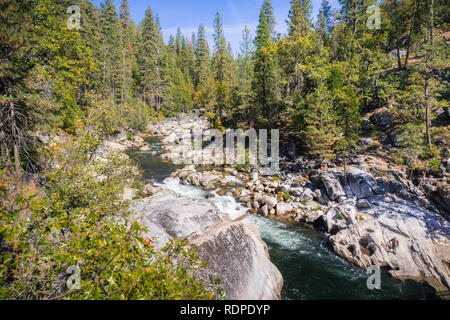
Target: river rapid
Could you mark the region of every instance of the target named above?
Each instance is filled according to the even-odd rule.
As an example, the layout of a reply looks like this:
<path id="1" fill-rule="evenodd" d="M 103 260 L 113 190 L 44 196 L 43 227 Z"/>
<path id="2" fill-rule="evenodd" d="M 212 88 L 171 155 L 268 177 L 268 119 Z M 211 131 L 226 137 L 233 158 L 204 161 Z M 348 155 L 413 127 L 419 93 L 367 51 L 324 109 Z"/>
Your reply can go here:
<path id="1" fill-rule="evenodd" d="M 288 224 L 258 216 L 251 215 L 244 219 L 244 223 L 251 223 L 258 226 L 262 238 L 268 246 L 271 260 L 281 272 L 284 280 L 284 287 L 282 293 L 282 299 L 428 299 L 436 299 L 436 293 L 426 284 L 413 281 L 402 281 L 390 277 L 387 273 L 382 271 L 381 282 L 381 289 L 368 290 L 366 283 L 369 276 L 363 269 L 352 266 L 343 260 L 335 256 L 326 245 L 326 234 L 317 230 L 313 230 L 298 224 Z M 207 200 L 205 196 L 208 192 L 193 186 L 180 184 L 178 179 L 168 177 L 172 172 L 183 167 L 160 158 L 161 145 L 159 137 L 152 137 L 145 140 L 151 145 L 151 149 L 148 153 L 129 149 L 128 154 L 142 169 L 144 182 L 170 189 L 185 196 L 202 201 L 214 203 L 220 210 L 227 213 L 231 219 L 236 219 L 245 214 L 248 208 L 244 207 L 231 196 L 216 196 Z M 228 177 L 238 183 L 236 178 Z"/>

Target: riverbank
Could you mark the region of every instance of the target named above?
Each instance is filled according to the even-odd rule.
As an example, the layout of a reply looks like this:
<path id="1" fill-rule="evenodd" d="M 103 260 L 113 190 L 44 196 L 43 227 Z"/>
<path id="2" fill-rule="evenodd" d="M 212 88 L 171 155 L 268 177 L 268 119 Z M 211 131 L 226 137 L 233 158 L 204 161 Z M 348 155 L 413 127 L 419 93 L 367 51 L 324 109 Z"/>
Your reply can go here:
<path id="1" fill-rule="evenodd" d="M 327 241 L 334 253 L 355 265 L 365 268 L 371 265 L 377 265 L 388 270 L 390 275 L 403 280 L 412 279 L 419 281 L 426 281 L 438 291 L 447 290 L 449 282 L 448 265 L 449 261 L 449 222 L 422 206 L 431 206 L 417 195 L 421 191 L 411 187 L 399 172 L 393 180 L 390 175 L 374 177 L 370 168 L 380 169 L 384 164 L 372 165 L 381 159 L 356 159 L 357 164 L 350 164 L 347 175 L 348 184 L 344 186 L 342 168 L 308 168 L 307 166 L 293 170 L 292 166 L 284 165 L 278 177 L 264 177 L 256 170 L 244 170 L 240 172 L 230 167 L 208 172 L 198 172 L 191 166 L 179 170 L 173 175 L 179 178 L 181 183 L 190 184 L 200 187 L 211 193 L 233 196 L 239 202 L 244 203 L 250 212 L 275 219 L 286 218 L 294 222 L 304 223 L 328 233 Z M 186 132 L 178 130 L 179 136 L 169 129 L 172 127 L 181 128 L 182 124 L 172 120 L 171 125 L 159 124 L 160 127 L 164 127 L 171 138 L 162 140 L 164 151 L 171 151 L 182 145 L 179 138 L 186 136 Z M 390 253 L 387 244 L 392 237 L 397 237 L 401 244 L 397 254 Z M 230 188 L 226 176 L 233 176 L 245 183 L 245 188 Z M 410 200 L 400 198 L 399 194 L 406 198 Z"/>

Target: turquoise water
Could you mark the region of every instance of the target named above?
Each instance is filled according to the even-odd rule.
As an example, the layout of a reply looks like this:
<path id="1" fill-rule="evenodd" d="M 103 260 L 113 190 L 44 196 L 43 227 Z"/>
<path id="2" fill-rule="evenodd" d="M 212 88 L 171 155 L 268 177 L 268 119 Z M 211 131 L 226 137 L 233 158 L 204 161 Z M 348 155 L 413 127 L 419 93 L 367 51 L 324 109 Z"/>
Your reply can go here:
<path id="1" fill-rule="evenodd" d="M 368 276 L 363 269 L 352 266 L 334 255 L 326 245 L 326 233 L 309 229 L 299 224 L 289 225 L 259 216 L 249 216 L 243 222 L 257 224 L 263 240 L 267 243 L 271 260 L 278 268 L 283 276 L 284 284 L 282 299 L 436 299 L 435 291 L 426 284 L 413 281 L 402 282 L 389 276 L 386 272 L 382 272 L 381 285 L 381 290 L 369 290 L 366 285 Z M 146 153 L 135 151 L 129 152 L 130 157 L 138 163 L 143 170 L 145 180 L 155 185 L 168 188 L 192 198 L 207 202 L 215 203 L 219 209 L 229 214 L 232 219 L 242 216 L 248 210 L 229 196 L 217 196 L 209 199 L 205 198 L 206 192 L 199 188 L 179 184 L 177 179 L 168 178 L 173 171 L 182 167 L 163 160 L 157 155 L 151 156 L 153 151 L 160 151 L 160 138 L 153 137 L 146 140 L 152 145 L 152 150 Z"/>

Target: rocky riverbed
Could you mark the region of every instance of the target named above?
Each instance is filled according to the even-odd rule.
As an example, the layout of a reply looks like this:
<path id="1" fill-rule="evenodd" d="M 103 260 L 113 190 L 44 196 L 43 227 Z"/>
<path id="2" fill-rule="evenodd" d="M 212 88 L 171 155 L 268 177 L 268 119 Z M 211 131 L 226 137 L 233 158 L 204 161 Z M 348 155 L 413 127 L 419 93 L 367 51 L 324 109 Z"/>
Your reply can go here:
<path id="1" fill-rule="evenodd" d="M 161 248 L 172 238 L 178 238 L 187 239 L 190 245 L 195 248 L 200 258 L 207 262 L 207 267 L 198 275 L 207 282 L 212 278 L 221 278 L 221 287 L 225 290 L 227 299 L 265 300 L 280 299 L 283 285 L 283 279 L 280 272 L 270 260 L 267 246 L 262 240 L 258 229 L 255 225 L 243 223 L 240 219 L 232 220 L 230 216 L 218 209 L 215 205 L 201 202 L 185 197 L 170 190 L 147 185 L 143 190 L 126 188 L 122 195 L 122 199 L 131 201 L 130 209 L 134 212 L 133 218 L 149 230 L 142 236 L 151 240 L 156 247 Z M 111 141 L 106 141 L 97 149 L 96 158 L 106 160 L 110 154 L 118 154 L 122 157 L 128 158 L 124 151 L 131 148 L 152 154 L 151 147 L 144 139 L 147 135 L 136 135 L 129 140 L 126 134 L 120 133 Z M 171 144 L 171 133 L 183 134 L 188 130 L 204 127 L 205 123 L 203 119 L 187 116 L 161 122 L 151 130 L 152 134 L 163 135 L 169 135 L 165 140 L 166 144 Z M 138 195 L 143 199 L 136 199 Z"/>
<path id="2" fill-rule="evenodd" d="M 244 169 L 239 171 L 232 167 L 221 166 L 209 171 L 199 170 L 192 164 L 176 171 L 172 176 L 178 178 L 182 184 L 188 184 L 199 187 L 208 192 L 207 197 L 218 195 L 230 195 L 248 208 L 249 213 L 276 219 L 286 218 L 324 231 L 329 235 L 328 242 L 335 254 L 356 265 L 365 268 L 374 265 L 388 269 L 392 276 L 401 279 L 425 280 L 438 291 L 448 290 L 450 286 L 450 223 L 439 214 L 439 210 L 428 200 L 423 191 L 406 178 L 403 172 L 394 170 L 380 158 L 361 156 L 352 160 L 347 166 L 345 176 L 343 167 L 334 166 L 326 167 L 316 167 L 307 161 L 298 161 L 294 163 L 283 163 L 277 176 L 266 176 L 257 168 Z M 167 159 L 181 159 L 184 155 L 184 140 L 191 136 L 191 130 L 208 127 L 205 119 L 181 115 L 175 118 L 148 127 L 150 132 L 167 136 L 162 141 Z M 399 238 L 400 246 L 396 254 L 391 251 L 388 244 L 393 237 Z"/>
<path id="3" fill-rule="evenodd" d="M 430 188 L 445 203 L 449 195 L 441 191 L 447 187 L 432 181 L 420 188 L 407 179 L 404 173 L 381 159 L 370 155 L 359 155 L 349 161 L 345 169 L 331 162 L 328 166 L 319 165 L 302 157 L 289 161 L 288 157 L 282 157 L 281 169 L 276 175 L 268 176 L 260 168 L 221 166 L 205 168 L 192 165 L 177 165 L 170 170 L 172 179 L 176 179 L 177 184 L 197 187 L 205 192 L 200 197 L 214 203 L 215 198 L 229 197 L 241 205 L 248 214 L 310 227 L 323 232 L 328 246 L 337 255 L 351 264 L 365 269 L 373 265 L 381 267 L 393 277 L 403 280 L 425 281 L 439 292 L 447 291 L 450 286 L 450 225 L 438 203 L 430 201 L 429 192 L 423 189 Z M 279 299 L 283 280 L 279 271 L 270 261 L 265 243 L 261 239 L 258 229 L 251 224 L 233 220 L 236 216 L 231 217 L 212 204 L 206 205 L 167 190 L 147 185 L 144 191 L 130 188 L 124 190 L 123 199 L 132 200 L 132 207 L 138 220 L 149 228 L 149 236 L 160 246 L 173 237 L 187 237 L 203 259 L 208 262 L 208 267 L 202 277 L 209 275 L 220 276 L 229 297 L 239 299 Z M 208 129 L 208 122 L 205 118 L 181 114 L 174 118 L 163 120 L 148 126 L 148 133 L 130 137 L 122 133 L 99 147 L 97 154 L 100 158 L 111 152 L 127 157 L 124 151 L 132 149 L 147 157 L 155 158 L 156 154 L 169 163 L 178 163 L 204 156 L 204 151 L 192 151 L 188 142 L 194 130 Z M 149 142 L 148 136 L 160 136 L 162 152 L 158 152 Z M 389 247 L 389 241 L 394 237 L 399 238 L 400 246 L 395 255 Z M 136 196 L 144 198 L 135 201 Z"/>
<path id="4" fill-rule="evenodd" d="M 154 188 L 150 197 L 133 201 L 130 209 L 136 212 L 135 219 L 149 230 L 144 236 L 152 240 L 155 246 L 161 247 L 172 237 L 187 239 L 196 250 L 200 258 L 207 262 L 207 268 L 200 273 L 203 279 L 208 280 L 210 276 L 221 278 L 221 285 L 227 294 L 227 299 L 279 299 L 283 283 L 282 276 L 276 267 L 271 263 L 266 244 L 262 241 L 257 226 L 244 224 L 240 221 L 232 221 L 226 213 L 220 212 L 215 205 L 192 200 L 167 189 Z"/>

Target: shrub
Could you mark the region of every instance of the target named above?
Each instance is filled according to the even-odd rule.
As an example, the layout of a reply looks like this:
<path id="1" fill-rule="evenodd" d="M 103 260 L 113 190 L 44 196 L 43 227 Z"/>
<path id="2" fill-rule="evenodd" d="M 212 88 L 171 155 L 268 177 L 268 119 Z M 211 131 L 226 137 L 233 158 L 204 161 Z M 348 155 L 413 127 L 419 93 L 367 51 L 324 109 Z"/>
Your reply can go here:
<path id="1" fill-rule="evenodd" d="M 390 154 L 392 161 L 396 164 L 401 165 L 405 163 L 405 160 L 401 153 L 397 151 L 395 151 Z"/>
<path id="2" fill-rule="evenodd" d="M 437 159 L 431 159 L 427 164 L 427 169 L 432 173 L 436 173 L 440 171 L 441 161 Z"/>
<path id="3" fill-rule="evenodd" d="M 237 164 L 235 167 L 236 170 L 239 171 L 246 171 L 250 169 L 251 167 L 252 166 L 248 163 L 243 163 L 245 164 Z"/>
<path id="4" fill-rule="evenodd" d="M 368 146 L 369 151 L 370 150 L 373 150 L 378 149 L 381 145 L 382 144 L 378 141 L 376 141 L 374 142 Z"/>
<path id="5" fill-rule="evenodd" d="M 338 215 L 338 219 L 341 220 L 345 220 L 345 218 L 342 213 L 339 213 Z"/>
<path id="6" fill-rule="evenodd" d="M 131 184 L 133 180 L 132 166 L 129 161 L 113 155 L 105 161 L 92 160 L 92 147 L 84 135 L 68 142 L 64 151 L 52 154 L 51 162 L 59 164 L 54 168 L 46 170 L 44 189 L 40 195 L 29 195 L 25 191 L 17 189 L 2 199 L 0 209 L 0 237 L 2 244 L 0 254 L 0 299 L 209 299 L 213 292 L 216 299 L 225 296 L 218 286 L 220 280 L 214 279 L 210 284 L 196 278 L 197 271 L 205 265 L 185 241 L 174 240 L 161 250 L 156 250 L 142 235 L 146 230 L 130 218 L 127 203 L 120 200 L 118 195 L 125 185 Z M 73 273 L 76 268 L 80 270 L 79 277 L 81 281 L 79 288 L 69 286 L 77 275 Z M 0 181 L 5 181 L 4 177 L 0 175 Z"/>
<path id="7" fill-rule="evenodd" d="M 257 123 L 257 128 L 262 129 L 269 129 L 269 121 L 265 118 L 258 118 Z"/>
<path id="8" fill-rule="evenodd" d="M 143 191 L 145 187 L 145 183 L 144 182 L 140 180 L 137 180 L 133 183 L 132 187 L 135 189 L 139 190 L 141 192 Z"/>

